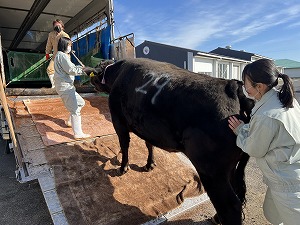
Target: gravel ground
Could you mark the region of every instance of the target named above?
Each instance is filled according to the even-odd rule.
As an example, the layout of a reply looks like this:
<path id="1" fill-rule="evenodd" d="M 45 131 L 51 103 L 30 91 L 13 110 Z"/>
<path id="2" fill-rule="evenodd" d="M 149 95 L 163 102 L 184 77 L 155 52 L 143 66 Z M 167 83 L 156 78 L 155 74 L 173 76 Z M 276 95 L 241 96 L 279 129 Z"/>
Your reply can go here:
<path id="1" fill-rule="evenodd" d="M 246 196 L 247 202 L 244 210 L 245 218 L 243 224 L 248 225 L 269 225 L 263 214 L 262 208 L 264 197 L 266 190 L 266 185 L 264 185 L 262 181 L 262 177 L 261 173 L 256 164 L 254 159 L 250 159 L 250 160 L 246 168 L 246 178 L 247 192 Z M 176 225 L 187 225 L 191 224 L 206 225 L 212 225 L 210 218 L 215 214 L 215 210 L 213 206 L 209 200 L 203 204 L 196 206 L 187 212 L 180 215 L 165 223 L 165 224 Z"/>
<path id="2" fill-rule="evenodd" d="M 265 194 L 266 190 L 266 185 L 262 181 L 262 175 L 256 164 L 254 159 L 252 157 L 246 167 L 246 182 L 247 188 L 246 199 L 247 201 L 245 209 L 244 208 L 245 219 L 243 223 L 245 225 L 271 225 L 264 217 L 262 208 Z M 210 218 L 215 214 L 215 210 L 212 205 L 210 201 L 207 202 L 199 206 L 193 208 L 187 212 L 180 215 L 170 221 L 166 222 L 166 224 L 177 225 L 188 225 L 190 224 L 207 225 L 214 224 L 210 222 Z M 293 82 L 295 89 L 296 98 L 300 103 L 300 79 L 294 79 Z"/>

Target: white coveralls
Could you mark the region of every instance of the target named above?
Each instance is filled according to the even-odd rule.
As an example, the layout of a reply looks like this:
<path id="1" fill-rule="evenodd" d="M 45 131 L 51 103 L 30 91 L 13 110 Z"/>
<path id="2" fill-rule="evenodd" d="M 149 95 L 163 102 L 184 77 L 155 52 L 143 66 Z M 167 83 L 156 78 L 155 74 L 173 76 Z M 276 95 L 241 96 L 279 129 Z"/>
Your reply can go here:
<path id="1" fill-rule="evenodd" d="M 256 161 L 263 174 L 264 182 L 268 187 L 264 203 L 264 213 L 266 218 L 273 224 L 295 225 L 300 223 L 300 108 L 298 102 L 294 100 L 294 108 L 287 109 L 282 107 L 282 105 L 278 98 L 278 91 L 273 88 L 262 96 L 261 100 L 257 102 L 252 110 L 252 117 L 249 124 L 242 124 L 234 130 L 237 135 L 237 144 L 243 151 L 256 158 Z"/>
<path id="2" fill-rule="evenodd" d="M 75 75 L 83 75 L 82 66 L 77 66 L 71 62 L 70 57 L 67 53 L 65 53 L 58 51 L 54 60 L 54 67 L 55 71 L 54 78 L 55 87 L 58 94 L 61 98 L 66 108 L 67 108 L 71 115 L 75 115 L 80 116 L 80 112 L 85 103 L 84 99 L 77 93 L 73 83 L 74 83 Z"/>
<path id="3" fill-rule="evenodd" d="M 72 63 L 68 54 L 58 51 L 54 60 L 54 67 L 55 71 L 54 78 L 55 87 L 57 92 L 61 98 L 65 106 L 68 110 L 70 112 L 70 116 L 66 124 L 68 127 L 71 124 L 74 134 L 74 139 L 80 139 L 89 138 L 91 135 L 83 133 L 81 123 L 81 117 L 80 112 L 85 103 L 84 99 L 77 93 L 73 83 L 74 83 L 74 75 L 83 75 L 82 66 L 77 66 Z"/>

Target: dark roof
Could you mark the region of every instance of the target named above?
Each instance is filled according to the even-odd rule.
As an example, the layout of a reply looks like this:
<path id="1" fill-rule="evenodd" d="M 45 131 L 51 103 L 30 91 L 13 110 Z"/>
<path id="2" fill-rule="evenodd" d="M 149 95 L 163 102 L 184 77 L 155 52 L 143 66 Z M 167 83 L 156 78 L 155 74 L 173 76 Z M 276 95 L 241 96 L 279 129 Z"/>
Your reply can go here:
<path id="1" fill-rule="evenodd" d="M 137 47 L 139 47 L 141 45 L 146 45 L 148 44 L 155 45 L 161 47 L 167 48 L 178 49 L 184 51 L 194 52 L 193 53 L 195 56 L 196 54 L 201 51 L 199 51 L 186 48 L 185 48 L 174 46 L 169 45 L 155 42 L 145 40 L 145 41 L 140 44 L 140 45 L 136 46 Z"/>
<path id="2" fill-rule="evenodd" d="M 218 48 L 211 51 L 208 53 L 212 53 L 220 55 L 227 56 L 231 57 L 245 60 L 250 61 L 252 56 L 256 56 L 256 54 L 243 51 L 244 50 L 233 50 L 228 48 L 224 48 L 218 47 Z"/>
<path id="3" fill-rule="evenodd" d="M 138 48 L 139 48 L 143 46 L 150 45 L 169 49 L 174 50 L 178 50 L 186 52 L 192 52 L 194 56 L 197 55 L 208 55 L 212 57 L 220 58 L 224 58 L 241 61 L 251 61 L 251 56 L 249 60 L 248 59 L 244 60 L 243 58 L 232 57 L 228 55 L 223 55 L 211 52 L 207 52 L 196 50 L 180 47 L 164 44 L 146 40 L 140 44 L 135 47 Z M 252 55 L 256 55 L 256 56 L 258 55 L 254 54 Z"/>

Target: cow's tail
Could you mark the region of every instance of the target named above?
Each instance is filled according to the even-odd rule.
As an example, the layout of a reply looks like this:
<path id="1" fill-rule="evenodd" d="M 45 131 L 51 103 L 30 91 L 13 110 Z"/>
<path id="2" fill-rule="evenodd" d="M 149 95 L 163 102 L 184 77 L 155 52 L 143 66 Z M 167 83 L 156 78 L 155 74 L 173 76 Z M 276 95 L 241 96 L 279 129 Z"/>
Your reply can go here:
<path id="1" fill-rule="evenodd" d="M 235 186 L 235 191 L 242 204 L 245 206 L 246 202 L 246 192 L 245 173 L 245 168 L 249 160 L 249 155 L 243 152 L 242 153 L 241 158 L 236 168 L 234 178 L 235 183 L 234 188 Z"/>

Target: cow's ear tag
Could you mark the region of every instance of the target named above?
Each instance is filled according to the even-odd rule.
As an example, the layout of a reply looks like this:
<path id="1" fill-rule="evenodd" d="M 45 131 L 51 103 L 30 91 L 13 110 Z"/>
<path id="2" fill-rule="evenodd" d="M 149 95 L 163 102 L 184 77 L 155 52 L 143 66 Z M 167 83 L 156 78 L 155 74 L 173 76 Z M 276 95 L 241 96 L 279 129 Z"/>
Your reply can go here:
<path id="1" fill-rule="evenodd" d="M 91 72 L 90 74 L 90 78 L 91 77 L 95 76 L 93 72 Z"/>

